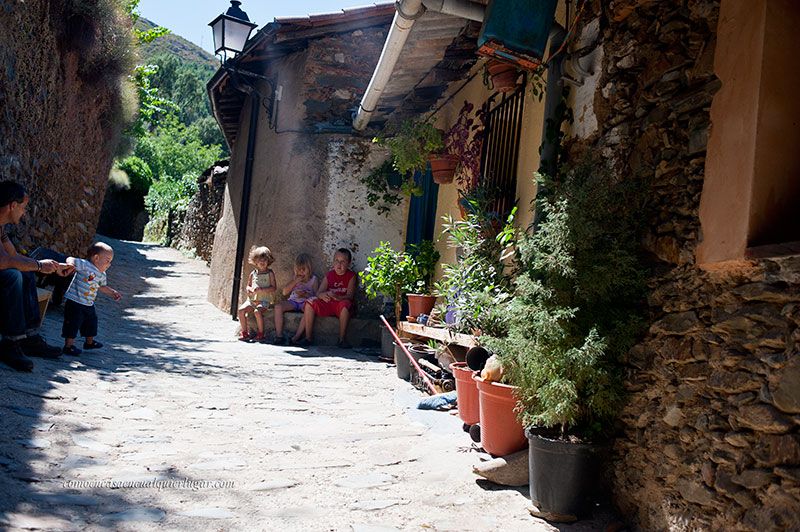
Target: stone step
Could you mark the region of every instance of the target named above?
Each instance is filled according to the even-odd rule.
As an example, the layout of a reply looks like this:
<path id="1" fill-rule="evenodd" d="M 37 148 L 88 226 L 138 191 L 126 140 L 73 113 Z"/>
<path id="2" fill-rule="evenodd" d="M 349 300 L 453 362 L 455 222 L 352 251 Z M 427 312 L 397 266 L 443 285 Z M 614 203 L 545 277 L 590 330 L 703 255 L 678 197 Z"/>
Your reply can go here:
<path id="1" fill-rule="evenodd" d="M 367 319 L 355 317 L 350 319 L 346 334 L 347 341 L 355 347 L 368 346 L 380 347 L 381 335 L 381 324 L 379 319 Z M 339 321 L 337 317 L 316 317 L 314 324 L 314 332 L 313 343 L 317 345 L 330 346 L 336 345 L 338 341 Z M 284 336 L 288 339 L 292 337 L 298 326 L 303 315 L 298 312 L 286 312 L 284 316 Z M 275 331 L 274 312 L 271 308 L 263 314 L 265 335 L 272 339 Z M 248 318 L 251 330 L 256 330 L 256 323 L 254 317 L 250 316 Z"/>

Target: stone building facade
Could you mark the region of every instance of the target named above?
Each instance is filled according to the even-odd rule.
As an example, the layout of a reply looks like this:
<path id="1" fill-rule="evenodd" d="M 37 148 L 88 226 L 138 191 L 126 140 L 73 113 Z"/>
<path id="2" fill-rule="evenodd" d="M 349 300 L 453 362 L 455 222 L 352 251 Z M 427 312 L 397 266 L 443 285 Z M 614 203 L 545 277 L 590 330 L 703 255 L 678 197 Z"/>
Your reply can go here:
<path id="1" fill-rule="evenodd" d="M 83 14 L 76 12 L 74 2 L 52 2 L 45 0 L 32 0 L 24 2 L 4 2 L 0 11 L 0 125 L 0 178 L 17 180 L 28 188 L 31 198 L 27 216 L 17 228 L 18 247 L 29 251 L 39 244 L 67 254 L 83 254 L 94 237 L 114 152 L 123 119 L 120 84 L 133 52 L 124 48 L 126 35 L 130 41 L 130 20 L 121 12 Z M 107 15 L 106 25 L 97 19 Z"/>
<path id="2" fill-rule="evenodd" d="M 404 240 L 406 203 L 384 217 L 366 203 L 367 189 L 359 180 L 387 157 L 385 152 L 366 138 L 352 135 L 349 125 L 352 113 L 378 59 L 394 8 L 386 5 L 344 11 L 339 14 L 297 19 L 281 19 L 266 28 L 239 57 L 241 66 L 273 80 L 274 86 L 261 82 L 257 86 L 264 99 L 258 116 L 242 278 L 253 268 L 246 261 L 247 250 L 254 245 L 267 245 L 276 257 L 273 267 L 279 287 L 292 279 L 294 258 L 302 251 L 311 255 L 318 278 L 331 268 L 333 250 L 343 246 L 353 252 L 355 270 L 363 269 L 368 255 L 384 239 L 399 247 Z M 222 70 L 209 84 L 210 95 L 216 107 L 216 115 L 231 145 L 231 158 L 221 217 L 215 229 L 208 300 L 222 309 L 229 310 L 238 234 L 252 99 L 242 97 L 236 108 L 236 91 Z M 267 102 L 276 88 L 281 92 L 280 100 Z M 360 302 L 359 315 L 367 315 L 366 301 Z M 233 106 L 234 110 L 229 116 L 224 113 Z"/>
<path id="3" fill-rule="evenodd" d="M 741 86 L 739 69 L 725 75 L 719 68 L 727 45 L 717 29 L 741 23 L 764 24 L 792 2 L 717 0 L 664 1 L 622 0 L 591 3 L 581 25 L 583 32 L 598 36 L 582 53 L 600 56 L 596 81 L 573 92 L 573 104 L 581 100 L 569 145 L 573 155 L 589 150 L 602 154 L 620 178 L 647 182 L 650 214 L 644 245 L 653 258 L 648 301 L 652 324 L 645 338 L 629 353 L 627 385 L 630 399 L 621 416 L 621 433 L 615 444 L 612 477 L 616 503 L 643 530 L 769 530 L 797 528 L 800 509 L 800 361 L 800 258 L 784 246 L 738 252 L 725 261 L 698 260 L 698 246 L 714 244 L 700 206 L 716 200 L 707 176 L 713 141 L 726 131 L 728 116 L 712 122 L 712 109 L 724 91 Z M 716 213 L 731 225 L 748 216 L 748 209 L 734 209 L 729 202 Z M 725 177 L 733 187 L 746 168 L 741 168 Z M 726 39 L 745 40 L 743 33 L 729 30 Z M 749 51 L 758 41 L 746 42 Z"/>

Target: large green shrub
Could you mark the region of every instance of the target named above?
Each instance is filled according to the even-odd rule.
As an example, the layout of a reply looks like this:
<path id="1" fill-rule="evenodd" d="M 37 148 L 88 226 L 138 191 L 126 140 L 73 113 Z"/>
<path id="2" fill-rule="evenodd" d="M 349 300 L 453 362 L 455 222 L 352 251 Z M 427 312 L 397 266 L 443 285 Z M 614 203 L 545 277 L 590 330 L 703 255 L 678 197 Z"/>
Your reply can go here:
<path id="1" fill-rule="evenodd" d="M 508 313 L 508 332 L 506 336 L 487 339 L 486 344 L 501 356 L 509 383 L 519 386 L 518 404 L 524 425 L 557 428 L 563 435 L 572 434 L 587 438 L 608 428 L 622 402 L 621 361 L 643 327 L 642 304 L 644 289 L 644 271 L 638 256 L 638 237 L 642 208 L 640 188 L 634 184 L 615 181 L 600 165 L 584 162 L 565 174 L 561 182 L 550 182 L 542 178 L 540 185 L 550 193 L 538 201 L 542 221 L 536 232 L 522 236 L 518 243 L 519 271 L 515 281 L 514 298 L 504 307 Z"/>

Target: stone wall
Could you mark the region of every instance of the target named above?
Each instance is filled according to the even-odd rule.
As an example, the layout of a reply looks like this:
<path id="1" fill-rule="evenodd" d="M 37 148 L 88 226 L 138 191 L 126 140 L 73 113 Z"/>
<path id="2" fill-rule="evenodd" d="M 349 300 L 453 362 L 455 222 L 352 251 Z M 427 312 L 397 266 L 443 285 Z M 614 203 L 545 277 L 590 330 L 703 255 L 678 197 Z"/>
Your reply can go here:
<path id="1" fill-rule="evenodd" d="M 111 10 L 105 13 L 105 24 L 101 24 L 97 13 L 82 17 L 75 12 L 75 2 L 53 2 L 45 0 L 11 1 L 0 4 L 0 114 L 0 179 L 14 179 L 26 185 L 31 197 L 27 217 L 17 229 L 18 245 L 28 251 L 39 244 L 68 254 L 83 254 L 94 236 L 120 126 L 123 121 L 120 97 L 120 80 L 132 57 L 121 36 L 130 35 L 130 22 L 124 13 Z"/>
<path id="2" fill-rule="evenodd" d="M 193 250 L 196 255 L 209 263 L 211 262 L 215 228 L 222 215 L 225 188 L 229 165 L 229 161 L 225 160 L 216 162 L 202 174 L 198 180 L 198 191 L 192 199 L 187 209 L 184 219 L 179 227 L 179 233 L 173 242 L 174 246 L 182 249 Z"/>
<path id="3" fill-rule="evenodd" d="M 615 443 L 612 478 L 615 500 L 624 514 L 644 530 L 764 530 L 797 528 L 800 505 L 800 356 L 800 257 L 729 263 L 702 270 L 695 262 L 695 250 L 700 239 L 699 204 L 703 188 L 706 148 L 710 131 L 709 106 L 720 84 L 714 73 L 714 54 L 719 2 L 715 0 L 663 1 L 651 0 L 622 0 L 590 3 L 578 34 L 597 33 L 594 57 L 602 57 L 599 74 L 572 94 L 581 101 L 580 116 L 586 118 L 573 130 L 569 150 L 573 156 L 589 150 L 602 155 L 620 178 L 647 182 L 650 215 L 643 244 L 653 259 L 649 298 L 651 325 L 646 337 L 630 352 L 627 385 L 630 399 L 621 416 L 621 432 Z"/>

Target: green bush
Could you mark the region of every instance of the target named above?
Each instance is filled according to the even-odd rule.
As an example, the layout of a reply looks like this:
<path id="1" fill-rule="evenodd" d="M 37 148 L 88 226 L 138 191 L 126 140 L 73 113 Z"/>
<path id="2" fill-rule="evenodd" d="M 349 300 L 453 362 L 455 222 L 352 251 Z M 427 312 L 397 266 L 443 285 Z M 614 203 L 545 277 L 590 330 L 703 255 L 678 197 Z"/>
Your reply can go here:
<path id="1" fill-rule="evenodd" d="M 640 188 L 636 184 L 616 182 L 599 164 L 584 162 L 565 174 L 563 181 L 555 182 L 540 178 L 540 188 L 551 192 L 537 202 L 543 220 L 536 231 L 520 238 L 518 243 L 519 267 L 513 299 L 503 307 L 508 312 L 508 331 L 506 336 L 487 339 L 485 344 L 502 358 L 508 382 L 519 387 L 518 402 L 521 419 L 525 425 L 556 428 L 564 435 L 571 434 L 586 439 L 608 429 L 622 402 L 621 361 L 643 328 L 642 305 L 644 290 L 644 271 L 638 256 L 638 233 L 642 210 Z"/>
<path id="2" fill-rule="evenodd" d="M 147 163 L 139 157 L 135 156 L 129 156 L 118 163 L 117 167 L 128 175 L 131 190 L 135 191 L 143 197 L 147 194 L 152 183 L 153 177 L 152 171 Z"/>
<path id="3" fill-rule="evenodd" d="M 145 206 L 150 217 L 146 234 L 152 240 L 168 244 L 170 227 L 164 221 L 175 222 L 181 220 L 191 199 L 197 191 L 197 177 L 220 157 L 220 146 L 205 146 L 199 138 L 197 128 L 188 128 L 179 122 L 176 117 L 171 116 L 162 123 L 153 135 L 140 139 L 133 154 L 152 171 L 153 182 L 145 199 Z M 164 228 L 156 230 L 157 226 Z"/>
<path id="4" fill-rule="evenodd" d="M 409 254 L 394 250 L 389 242 L 382 241 L 367 260 L 368 264 L 360 276 L 367 295 L 374 298 L 380 295 L 393 298 L 395 309 L 395 318 L 398 324 L 401 318 L 402 295 L 412 289 L 417 277 L 413 260 Z"/>
<path id="5" fill-rule="evenodd" d="M 443 226 L 449 247 L 456 250 L 456 261 L 451 264 L 443 264 L 443 277 L 436 285 L 438 293 L 445 299 L 445 312 L 452 312 L 455 319 L 454 327 L 458 332 L 471 333 L 476 329 L 487 335 L 502 336 L 506 330 L 507 313 L 504 307 L 510 298 L 513 269 L 509 268 L 506 263 L 511 256 L 516 235 L 513 224 L 516 208 L 500 228 L 496 216 L 475 202 L 463 220 L 455 220 L 449 215 L 445 217 Z"/>
<path id="6" fill-rule="evenodd" d="M 394 136 L 386 138 L 379 137 L 374 139 L 376 143 L 390 150 L 394 168 L 403 176 L 410 176 L 416 171 L 425 171 L 428 160 L 428 155 L 442 149 L 444 145 L 441 131 L 428 122 L 405 120 L 399 130 Z"/>

